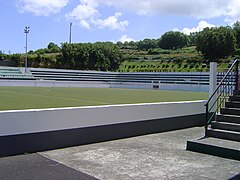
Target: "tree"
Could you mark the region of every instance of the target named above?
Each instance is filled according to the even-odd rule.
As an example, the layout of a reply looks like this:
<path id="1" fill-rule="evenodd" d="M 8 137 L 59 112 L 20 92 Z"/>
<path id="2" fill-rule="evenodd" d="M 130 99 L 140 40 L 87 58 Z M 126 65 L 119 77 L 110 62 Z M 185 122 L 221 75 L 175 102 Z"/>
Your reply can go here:
<path id="1" fill-rule="evenodd" d="M 46 50 L 42 48 L 38 49 L 33 53 L 39 54 L 43 54 L 46 53 Z"/>
<path id="2" fill-rule="evenodd" d="M 57 63 L 59 67 L 62 67 L 72 69 L 81 69 L 102 70 L 117 70 L 122 60 L 122 56 L 119 48 L 117 45 L 110 42 L 97 42 L 95 43 L 74 43 L 70 44 L 66 43 L 62 44 L 62 56 L 57 58 Z"/>
<path id="3" fill-rule="evenodd" d="M 138 42 L 137 45 L 138 50 L 147 50 L 155 48 L 157 48 L 158 44 L 157 46 L 158 43 L 156 39 L 145 39 L 143 40 Z"/>
<path id="4" fill-rule="evenodd" d="M 122 48 L 123 44 L 121 41 L 119 41 L 115 44 L 120 48 Z"/>
<path id="5" fill-rule="evenodd" d="M 56 53 L 61 51 L 60 47 L 56 44 L 55 44 L 52 42 L 50 42 L 47 47 L 48 48 L 48 52 L 51 53 Z"/>
<path id="6" fill-rule="evenodd" d="M 233 31 L 231 27 L 227 26 L 228 27 L 222 27 L 206 28 L 202 31 L 197 34 L 196 41 L 196 47 L 197 51 L 200 51 L 204 56 L 204 57 L 213 61 L 217 61 L 219 58 L 223 58 L 233 54 L 235 51 L 235 37 Z"/>
<path id="7" fill-rule="evenodd" d="M 182 48 L 187 45 L 188 40 L 187 39 L 187 35 L 184 34 L 180 32 L 176 31 L 170 31 L 165 33 L 164 33 L 161 37 L 159 41 L 159 47 L 163 49 L 175 49 Z"/>
<path id="8" fill-rule="evenodd" d="M 236 21 L 238 22 L 234 23 L 233 28 L 235 34 L 236 40 L 237 48 L 240 48 L 240 21 Z"/>
<path id="9" fill-rule="evenodd" d="M 199 32 L 191 32 L 189 36 L 188 34 L 188 42 L 189 46 L 196 46 L 196 37 L 198 33 Z"/>
<path id="10" fill-rule="evenodd" d="M 20 65 L 21 55 L 22 54 L 17 54 L 19 53 L 15 54 L 9 55 L 10 60 L 13 62 L 14 66 L 19 66 Z"/>

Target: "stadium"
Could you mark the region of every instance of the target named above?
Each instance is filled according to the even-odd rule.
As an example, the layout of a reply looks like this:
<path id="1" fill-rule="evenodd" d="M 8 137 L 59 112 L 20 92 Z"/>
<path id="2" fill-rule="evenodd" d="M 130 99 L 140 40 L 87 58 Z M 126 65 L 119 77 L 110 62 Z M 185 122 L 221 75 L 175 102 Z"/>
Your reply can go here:
<path id="1" fill-rule="evenodd" d="M 208 179 L 215 180 L 224 179 L 235 180 L 240 179 L 240 80 L 239 74 L 240 50 L 240 0 L 203 1 L 125 0 L 120 1 L 112 0 L 16 0 L 12 1 L 1 1 L 0 66 L 0 180 L 62 180 L 95 180 L 99 179 L 110 180 L 143 180 Z"/>
<path id="2" fill-rule="evenodd" d="M 164 130 L 180 128 L 196 125 L 202 125 L 203 111 L 203 100 L 207 98 L 208 80 L 210 76 L 206 73 L 122 73 L 107 72 L 54 69 L 28 68 L 27 74 L 24 73 L 24 68 L 10 67 L 0 67 L 0 88 L 2 101 L 1 106 L 2 123 L 4 118 L 9 122 L 8 116 L 16 115 L 18 123 L 21 115 L 24 128 L 20 125 L 14 126 L 19 128 L 18 130 L 14 129 L 11 123 L 6 127 L 2 126 L 2 130 L 6 131 L 2 135 L 29 133 L 50 132 L 57 128 L 56 124 L 50 124 L 58 119 L 60 123 L 62 117 L 63 124 L 66 118 L 75 121 L 81 117 L 86 117 L 80 121 L 87 121 L 76 125 L 72 122 L 65 127 L 61 125 L 58 130 L 68 130 L 85 127 L 99 126 L 112 125 L 116 125 L 118 130 L 122 125 L 140 122 L 139 127 L 146 123 L 159 123 L 157 119 L 165 119 L 173 117 L 173 121 L 179 119 L 175 116 L 187 116 L 189 120 L 185 123 L 173 125 L 166 125 Z M 68 146 L 124 137 L 128 137 L 141 134 L 146 134 L 159 131 L 158 129 L 146 129 L 142 132 L 140 127 L 137 133 L 130 129 L 125 135 L 120 133 L 112 137 L 102 137 L 103 139 L 89 141 L 85 140 L 70 144 L 66 143 L 58 147 Z M 33 130 L 29 121 L 33 122 L 33 120 L 27 120 L 28 113 L 33 114 L 37 117 L 34 123 L 42 123 L 46 120 L 46 128 Z M 158 106 L 170 107 L 177 110 L 176 115 L 172 112 L 160 113 Z M 41 147 L 39 150 L 58 148 L 51 141 L 52 147 Z M 185 112 L 187 108 L 183 106 L 193 106 L 192 112 Z M 75 110 L 78 115 L 74 116 L 68 113 Z M 47 113 L 59 115 L 63 111 L 61 116 L 53 117 Z M 105 111 L 102 116 L 98 115 L 100 110 Z M 145 111 L 149 107 L 148 112 L 140 113 Z M 32 152 L 39 149 L 29 150 Z M 122 115 L 126 113 L 126 118 Z M 25 147 L 31 147 L 27 144 Z M 19 152 L 25 152 L 24 149 Z M 51 107 L 52 110 L 46 109 Z M 11 154 L 10 150 L 6 151 Z M 123 109 L 127 109 L 125 113 Z M 46 119 L 42 119 L 44 115 Z M 178 106 L 183 108 L 177 108 Z"/>
<path id="3" fill-rule="evenodd" d="M 24 73 L 25 69 L 16 67 L 0 67 L 0 96 L 1 100 L 0 109 L 1 134 L 0 139 L 0 157 L 9 156 L 27 153 L 39 152 L 44 151 L 108 141 L 144 135 L 188 128 L 206 125 L 205 121 L 206 117 L 206 110 L 204 106 L 208 97 L 207 91 L 210 89 L 211 78 L 210 73 L 122 73 L 91 71 L 66 70 L 60 69 L 28 68 L 27 73 Z M 233 147 L 220 147 L 214 143 L 214 150 L 209 150 L 209 146 L 213 147 L 212 142 L 200 142 L 194 141 L 187 141 L 187 149 L 193 151 L 200 152 L 235 159 L 240 157 Z M 234 92 L 236 78 L 234 70 L 219 74 L 215 80 L 220 86 L 218 91 L 221 96 L 230 95 Z M 208 137 L 220 138 L 237 141 L 239 137 L 235 134 L 225 136 L 219 132 L 220 127 L 216 127 L 212 130 L 207 128 Z M 213 113 L 209 110 L 209 117 Z M 232 118 L 231 122 L 237 121 Z"/>

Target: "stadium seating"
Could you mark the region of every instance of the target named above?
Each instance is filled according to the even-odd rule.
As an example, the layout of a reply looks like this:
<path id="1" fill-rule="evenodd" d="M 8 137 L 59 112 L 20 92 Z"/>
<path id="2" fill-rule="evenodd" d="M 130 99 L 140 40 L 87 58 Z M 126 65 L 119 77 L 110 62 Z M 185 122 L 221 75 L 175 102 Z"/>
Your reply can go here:
<path id="1" fill-rule="evenodd" d="M 154 83 L 185 84 L 191 84 L 208 85 L 209 77 L 209 73 L 121 73 L 111 72 L 89 71 L 68 70 L 56 69 L 33 68 L 32 68 L 30 68 L 31 73 L 35 78 L 45 80 L 68 81 L 100 81 L 110 83 Z"/>
<path id="2" fill-rule="evenodd" d="M 200 85 L 209 85 L 209 72 L 183 72 L 165 73 L 161 72 L 157 73 L 158 72 L 131 73 L 113 72 L 91 71 L 72 70 L 60 69 L 35 68 L 28 68 L 28 74 L 22 73 L 23 68 L 13 67 L 6 67 L 0 66 L 0 79 L 31 80 L 41 80 L 64 81 L 80 81 L 85 82 L 83 81 L 94 82 L 100 82 L 112 84 L 131 83 L 142 83 L 149 84 L 147 83 L 156 84 L 170 84 L 195 85 L 193 84 Z M 217 76 L 221 77 L 225 74 L 222 73 Z"/>
<path id="3" fill-rule="evenodd" d="M 20 69 L 21 68 L 13 67 L 5 67 L 1 66 L 0 69 L 0 79 L 18 79 L 22 80 L 35 79 L 31 74 L 23 74 Z"/>

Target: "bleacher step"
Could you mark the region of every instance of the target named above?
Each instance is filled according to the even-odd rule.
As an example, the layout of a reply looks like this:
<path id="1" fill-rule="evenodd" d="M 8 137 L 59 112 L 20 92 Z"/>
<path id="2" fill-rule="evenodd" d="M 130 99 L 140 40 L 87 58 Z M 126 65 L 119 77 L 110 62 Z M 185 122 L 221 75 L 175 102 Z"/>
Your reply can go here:
<path id="1" fill-rule="evenodd" d="M 235 115 L 239 115 L 240 117 L 240 108 L 231 108 L 223 107 L 222 109 L 221 107 L 220 113 L 223 114 Z"/>
<path id="2" fill-rule="evenodd" d="M 229 101 L 240 101 L 240 95 L 235 95 L 233 96 L 229 96 Z"/>
<path id="3" fill-rule="evenodd" d="M 226 130 L 216 129 L 208 128 L 207 133 L 208 137 L 211 137 L 223 139 L 235 141 L 239 141 L 240 143 L 240 132 Z"/>
<path id="4" fill-rule="evenodd" d="M 240 160 L 240 142 L 227 140 L 216 138 L 208 137 L 210 138 L 207 138 L 196 140 L 187 141 L 187 146 L 186 148 L 187 150 L 196 152 L 208 154 L 221 157 L 233 159 L 238 160 Z"/>
<path id="5" fill-rule="evenodd" d="M 217 121 L 222 122 L 227 122 L 231 123 L 240 124 L 240 116 L 236 115 L 230 115 L 224 114 L 226 115 L 219 114 L 221 115 L 217 115 Z"/>
<path id="6" fill-rule="evenodd" d="M 235 95 L 240 95 L 240 90 L 234 90 L 233 93 Z"/>
<path id="7" fill-rule="evenodd" d="M 211 123 L 211 128 L 214 129 L 219 129 L 231 131 L 235 131 L 240 132 L 240 124 L 231 123 L 227 122 L 223 122 L 213 121 Z"/>
<path id="8" fill-rule="evenodd" d="M 232 108 L 240 108 L 240 101 L 229 101 L 231 102 L 226 102 L 225 105 L 225 107 Z"/>

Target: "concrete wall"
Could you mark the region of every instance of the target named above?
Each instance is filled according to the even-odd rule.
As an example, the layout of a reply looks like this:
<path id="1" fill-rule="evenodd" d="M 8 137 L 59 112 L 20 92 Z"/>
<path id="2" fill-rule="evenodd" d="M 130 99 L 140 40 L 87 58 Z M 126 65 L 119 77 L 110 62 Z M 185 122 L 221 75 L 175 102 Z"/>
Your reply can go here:
<path id="1" fill-rule="evenodd" d="M 0 111 L 0 134 L 1 136 L 5 135 L 22 134 L 38 132 L 60 130 L 64 129 L 89 127 L 133 122 L 167 118 L 174 117 L 185 116 L 197 114 L 201 114 L 205 112 L 204 105 L 203 105 L 205 101 L 195 101 L 191 102 L 175 102 L 157 103 L 153 103 L 129 105 L 120 105 L 98 106 L 93 106 L 73 108 L 59 108 L 47 109 L 25 110 L 4 111 Z"/>
<path id="2" fill-rule="evenodd" d="M 125 82 L 121 83 L 112 83 L 92 81 L 60 81 L 40 80 L 0 80 L 0 86 L 19 86 L 40 87 L 76 87 L 97 88 L 118 88 L 139 89 L 153 89 L 153 85 L 155 85 L 157 85 L 152 83 L 129 83 Z M 208 85 L 188 84 L 171 84 L 159 83 L 161 84 L 157 84 L 158 85 L 160 90 L 176 90 L 185 91 L 204 92 L 208 92 Z"/>
<path id="3" fill-rule="evenodd" d="M 183 102 L 161 103 L 126 105 L 99 106 L 72 108 L 45 109 L 29 110 L 7 111 L 0 111 L 0 156 L 6 156 L 47 150 L 66 147 L 92 143 L 111 140 L 141 135 L 191 127 L 196 126 L 200 126 L 204 124 L 204 101 L 196 101 L 192 102 Z"/>
<path id="4" fill-rule="evenodd" d="M 160 84 L 154 83 L 155 84 L 149 83 L 113 83 L 109 85 L 111 86 L 109 87 L 113 88 L 117 88 L 140 89 L 154 89 L 153 86 L 153 85 L 157 85 L 159 88 L 156 89 L 162 90 L 185 91 L 202 92 L 208 92 L 209 87 L 208 85 L 194 84 L 174 84 L 158 83 Z"/>
<path id="5" fill-rule="evenodd" d="M 77 87 L 102 88 L 108 88 L 110 84 L 102 82 L 82 81 L 60 81 L 42 80 L 0 80 L 0 86 L 16 86 L 41 87 Z"/>

